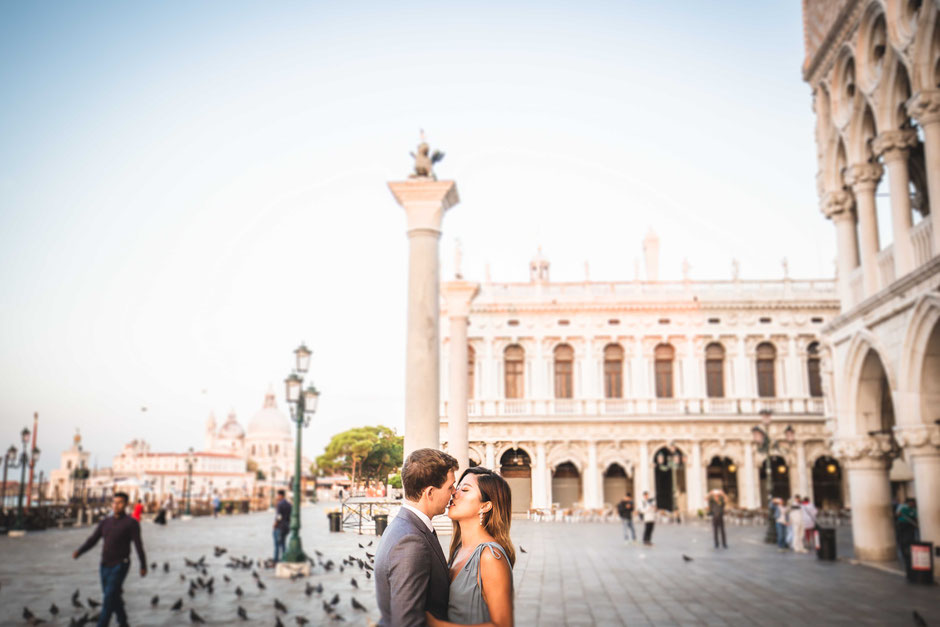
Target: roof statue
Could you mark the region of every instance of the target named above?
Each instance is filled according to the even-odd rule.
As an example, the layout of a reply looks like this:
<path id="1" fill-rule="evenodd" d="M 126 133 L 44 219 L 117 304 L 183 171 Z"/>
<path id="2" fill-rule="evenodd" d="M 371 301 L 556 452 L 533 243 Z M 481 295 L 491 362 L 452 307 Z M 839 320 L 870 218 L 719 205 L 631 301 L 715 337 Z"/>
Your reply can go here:
<path id="1" fill-rule="evenodd" d="M 462 268 L 462 245 L 460 239 L 455 239 L 455 278 L 459 280 L 463 279 Z"/>
<path id="2" fill-rule="evenodd" d="M 444 158 L 445 154 L 439 150 L 435 150 L 431 155 L 429 146 L 426 141 L 423 128 L 420 133 L 420 142 L 417 148 L 417 155 L 413 152 L 409 154 L 415 159 L 414 171 L 408 178 L 421 178 L 437 180 L 433 172 L 433 165 L 439 162 Z"/>
<path id="3" fill-rule="evenodd" d="M 740 261 L 736 258 L 732 258 L 732 277 L 734 281 L 738 281 L 740 277 Z"/>

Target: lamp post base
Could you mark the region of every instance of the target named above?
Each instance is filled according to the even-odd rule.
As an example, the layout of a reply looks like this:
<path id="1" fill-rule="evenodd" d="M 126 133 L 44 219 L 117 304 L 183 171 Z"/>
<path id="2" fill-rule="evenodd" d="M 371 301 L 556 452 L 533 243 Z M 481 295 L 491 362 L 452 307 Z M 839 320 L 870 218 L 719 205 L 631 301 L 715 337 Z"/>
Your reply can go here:
<path id="1" fill-rule="evenodd" d="M 280 578 L 287 578 L 299 576 L 310 577 L 311 567 L 308 561 L 298 562 L 282 562 L 284 561 L 276 563 L 275 577 Z"/>
<path id="2" fill-rule="evenodd" d="M 180 518 L 180 520 L 185 521 L 192 520 L 193 516 L 190 514 L 183 514 Z"/>
<path id="3" fill-rule="evenodd" d="M 13 529 L 8 532 L 8 537 L 15 538 L 24 537 L 27 532 L 21 529 Z"/>

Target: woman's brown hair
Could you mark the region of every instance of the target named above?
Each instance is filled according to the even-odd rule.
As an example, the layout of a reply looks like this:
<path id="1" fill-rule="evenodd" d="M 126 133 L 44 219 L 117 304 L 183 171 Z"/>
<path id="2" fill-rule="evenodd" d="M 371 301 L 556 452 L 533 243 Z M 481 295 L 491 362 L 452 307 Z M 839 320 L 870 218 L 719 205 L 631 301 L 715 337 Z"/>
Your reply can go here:
<path id="1" fill-rule="evenodd" d="M 492 502 L 492 508 L 483 514 L 483 525 L 485 529 L 504 550 L 507 554 L 511 565 L 515 564 L 515 551 L 509 535 L 511 520 L 511 491 L 508 484 L 504 478 L 495 472 L 486 468 L 477 466 L 468 468 L 461 474 L 460 481 L 468 474 L 476 475 L 482 502 Z M 453 525 L 453 533 L 449 556 L 452 563 L 461 545 L 461 534 L 459 524 L 454 520 Z"/>

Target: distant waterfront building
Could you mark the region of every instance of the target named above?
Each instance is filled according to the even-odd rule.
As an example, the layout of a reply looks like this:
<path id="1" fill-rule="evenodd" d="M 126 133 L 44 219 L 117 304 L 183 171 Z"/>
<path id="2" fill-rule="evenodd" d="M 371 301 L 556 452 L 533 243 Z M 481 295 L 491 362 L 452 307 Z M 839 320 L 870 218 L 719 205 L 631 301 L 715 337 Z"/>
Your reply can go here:
<path id="1" fill-rule="evenodd" d="M 519 514 L 533 508 L 599 508 L 615 504 L 626 492 L 655 494 L 660 508 L 693 512 L 704 507 L 708 489 L 722 488 L 739 507 L 756 508 L 766 501 L 764 459 L 754 450 L 752 428 L 761 422 L 760 410 L 773 411 L 772 435 L 778 439 L 789 424 L 795 431 L 795 444 L 773 454 L 770 467 L 774 495 L 808 494 L 824 507 L 840 508 L 845 500 L 840 467 L 829 449 L 825 397 L 827 351 L 819 331 L 839 313 L 833 280 L 743 280 L 734 268 L 732 280 L 715 281 L 659 280 L 658 238 L 651 233 L 645 241 L 647 280 L 551 282 L 549 261 L 541 252 L 531 261 L 529 283 L 480 283 L 470 303 L 467 318 L 466 376 L 444 377 L 441 396 L 448 399 L 453 385 L 465 384 L 470 463 L 500 470 L 513 487 L 513 510 Z M 451 311 L 442 311 L 443 371 L 451 371 Z M 445 400 L 441 412 L 442 423 L 448 426 L 453 410 Z"/>
<path id="2" fill-rule="evenodd" d="M 77 494 L 81 475 L 86 471 L 90 473 L 89 461 L 90 453 L 82 448 L 80 432 L 76 431 L 73 440 L 72 447 L 61 453 L 59 468 L 51 471 L 49 482 L 46 493 L 46 497 L 56 502 L 66 500 Z"/>

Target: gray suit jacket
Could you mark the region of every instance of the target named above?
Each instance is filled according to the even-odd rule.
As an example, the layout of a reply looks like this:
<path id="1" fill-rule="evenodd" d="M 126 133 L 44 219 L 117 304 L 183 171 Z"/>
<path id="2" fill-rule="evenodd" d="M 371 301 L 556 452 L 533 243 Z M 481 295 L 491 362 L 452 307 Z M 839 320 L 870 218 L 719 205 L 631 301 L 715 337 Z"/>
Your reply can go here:
<path id="1" fill-rule="evenodd" d="M 440 619 L 446 619 L 449 600 L 449 572 L 444 554 L 437 538 L 413 512 L 402 508 L 383 534 L 375 556 L 375 581 L 377 602 L 381 613 L 379 625 L 383 627 L 425 626 L 425 609 Z"/>

